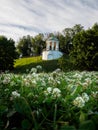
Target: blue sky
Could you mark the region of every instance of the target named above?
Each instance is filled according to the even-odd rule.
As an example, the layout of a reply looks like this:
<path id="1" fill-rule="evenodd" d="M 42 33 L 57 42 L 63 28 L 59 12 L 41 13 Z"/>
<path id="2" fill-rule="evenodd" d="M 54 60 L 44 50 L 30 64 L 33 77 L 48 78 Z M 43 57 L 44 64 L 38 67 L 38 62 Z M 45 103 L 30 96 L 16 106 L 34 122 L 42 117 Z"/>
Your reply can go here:
<path id="1" fill-rule="evenodd" d="M 9 38 L 13 38 L 16 41 L 21 37 L 25 35 L 29 35 L 34 36 L 38 34 L 39 33 L 45 33 L 57 31 L 61 31 L 65 28 L 69 27 L 73 27 L 76 24 L 81 24 L 85 28 L 92 27 L 92 25 L 96 22 L 98 22 L 98 0 L 0 0 L 0 35 L 4 35 Z"/>

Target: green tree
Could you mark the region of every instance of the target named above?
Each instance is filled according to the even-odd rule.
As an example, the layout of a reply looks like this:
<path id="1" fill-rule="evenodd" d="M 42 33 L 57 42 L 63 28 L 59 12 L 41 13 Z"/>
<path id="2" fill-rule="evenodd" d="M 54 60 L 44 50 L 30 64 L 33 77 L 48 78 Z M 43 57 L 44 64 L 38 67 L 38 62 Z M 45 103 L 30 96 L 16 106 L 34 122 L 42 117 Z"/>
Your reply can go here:
<path id="1" fill-rule="evenodd" d="M 0 70 L 4 70 L 2 71 L 6 70 L 10 70 L 13 69 L 14 61 L 15 58 L 16 60 L 16 53 L 15 42 L 11 39 L 8 40 L 5 36 L 0 36 Z"/>
<path id="2" fill-rule="evenodd" d="M 28 36 L 30 35 L 26 36 L 23 36 L 19 41 L 17 47 L 17 51 L 18 49 L 19 54 L 22 54 L 22 56 L 31 56 L 40 55 L 45 45 L 45 44 L 43 40 L 43 34 L 39 34 L 34 37 Z"/>
<path id="3" fill-rule="evenodd" d="M 94 25 L 92 28 L 85 31 L 82 31 L 78 33 L 74 36 L 73 43 L 73 48 L 71 52 L 70 53 L 71 59 L 74 65 L 78 67 L 78 68 L 90 70 L 98 70 L 98 61 L 97 63 L 98 59 L 98 29 L 97 31 L 95 27 L 94 29 Z"/>
<path id="4" fill-rule="evenodd" d="M 33 47 L 34 55 L 41 55 L 42 52 L 45 47 L 44 35 L 43 34 L 39 34 L 37 35 L 33 38 L 32 39 L 32 43 Z"/>
<path id="5" fill-rule="evenodd" d="M 21 54 L 23 56 L 30 56 L 32 52 L 32 48 L 31 50 L 32 46 L 31 38 L 28 34 L 27 36 L 24 36 L 21 38 L 20 39 L 17 46 L 17 49 L 20 55 Z"/>
<path id="6" fill-rule="evenodd" d="M 80 24 L 75 24 L 77 25 L 73 26 L 72 31 L 73 29 L 73 35 L 74 35 L 84 30 L 84 27 Z"/>
<path id="7" fill-rule="evenodd" d="M 71 28 L 65 28 L 63 31 L 63 35 L 64 33 L 65 40 L 63 46 L 64 44 L 63 49 L 64 49 L 63 52 L 67 53 L 65 54 L 69 54 L 69 53 L 72 48 L 73 39 L 75 35 L 83 30 L 83 26 L 81 24 L 77 24 Z"/>
<path id="8" fill-rule="evenodd" d="M 56 36 L 58 38 L 60 45 L 60 52 L 61 50 L 64 54 L 62 58 L 60 58 L 58 63 L 61 69 L 62 67 L 62 70 L 70 70 L 74 69 L 73 65 L 69 60 L 69 54 L 73 47 L 73 40 L 75 35 L 80 32 L 84 30 L 82 25 L 81 24 L 77 24 L 71 28 L 65 28 L 62 32 L 62 33 L 59 32 L 52 34 L 49 35 Z"/>
<path id="9" fill-rule="evenodd" d="M 92 26 L 92 30 L 96 32 L 97 34 L 98 32 L 98 23 L 96 23 Z"/>

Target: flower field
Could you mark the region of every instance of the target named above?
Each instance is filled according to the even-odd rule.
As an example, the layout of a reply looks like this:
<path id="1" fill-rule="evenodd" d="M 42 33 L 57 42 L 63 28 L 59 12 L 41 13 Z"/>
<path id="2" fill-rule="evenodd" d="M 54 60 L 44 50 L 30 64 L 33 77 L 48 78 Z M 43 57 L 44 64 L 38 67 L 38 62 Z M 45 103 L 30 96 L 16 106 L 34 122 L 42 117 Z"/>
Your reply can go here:
<path id="1" fill-rule="evenodd" d="M 38 66 L 36 68 L 32 68 L 30 72 L 29 73 L 20 75 L 21 74 L 15 74 L 6 72 L 0 74 L 0 129 L 9 130 L 97 130 L 98 126 L 98 72 L 87 72 L 89 71 L 78 72 L 80 71 L 63 72 L 58 69 L 50 73 L 41 72 L 42 67 Z"/>

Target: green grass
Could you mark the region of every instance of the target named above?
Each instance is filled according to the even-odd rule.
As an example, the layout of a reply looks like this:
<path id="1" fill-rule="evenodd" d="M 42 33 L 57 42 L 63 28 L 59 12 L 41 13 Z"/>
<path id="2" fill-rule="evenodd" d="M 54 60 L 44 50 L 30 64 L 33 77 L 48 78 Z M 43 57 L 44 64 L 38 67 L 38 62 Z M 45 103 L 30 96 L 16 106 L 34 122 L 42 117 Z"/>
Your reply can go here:
<path id="1" fill-rule="evenodd" d="M 36 65 L 41 65 L 44 71 L 47 72 L 51 72 L 59 67 L 58 62 L 58 60 L 52 60 L 46 61 L 42 60 L 42 57 L 40 56 L 35 56 L 37 57 L 32 57 L 24 58 L 16 59 L 15 63 L 14 64 L 14 72 L 17 73 L 25 73 L 27 69 L 31 70 L 31 68 L 38 66 Z"/>

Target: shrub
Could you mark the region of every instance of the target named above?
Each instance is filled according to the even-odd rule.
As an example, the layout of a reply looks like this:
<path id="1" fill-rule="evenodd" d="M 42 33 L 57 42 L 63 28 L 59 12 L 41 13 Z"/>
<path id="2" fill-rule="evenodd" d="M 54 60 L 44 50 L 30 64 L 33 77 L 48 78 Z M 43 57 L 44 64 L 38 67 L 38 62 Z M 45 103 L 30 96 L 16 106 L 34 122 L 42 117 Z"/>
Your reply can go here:
<path id="1" fill-rule="evenodd" d="M 4 70 L 2 71 L 6 70 L 10 70 L 13 69 L 14 60 L 16 57 L 15 47 L 14 44 L 15 42 L 11 39 L 8 40 L 6 37 L 2 36 L 0 36 L 0 70 Z"/>
<path id="2" fill-rule="evenodd" d="M 73 68 L 73 64 L 71 63 L 70 58 L 68 55 L 64 55 L 58 60 L 58 64 L 60 68 L 64 71 L 67 71 L 75 69 Z"/>
<path id="3" fill-rule="evenodd" d="M 70 53 L 71 60 L 75 67 L 76 65 L 77 69 L 88 70 L 98 70 L 98 61 L 97 63 L 98 59 L 98 31 L 96 31 L 92 29 L 88 29 L 88 30 L 80 32 L 81 33 L 76 34 L 73 40 L 73 48 Z"/>

